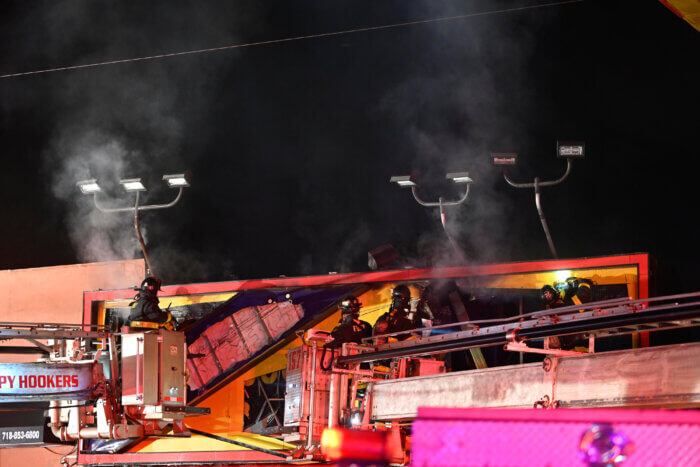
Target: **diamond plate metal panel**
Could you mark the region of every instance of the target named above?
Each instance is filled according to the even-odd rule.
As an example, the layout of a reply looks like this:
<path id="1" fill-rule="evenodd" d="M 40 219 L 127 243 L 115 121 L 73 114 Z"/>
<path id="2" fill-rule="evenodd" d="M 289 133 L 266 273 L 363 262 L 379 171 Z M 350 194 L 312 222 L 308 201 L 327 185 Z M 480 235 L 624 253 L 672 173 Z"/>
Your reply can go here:
<path id="1" fill-rule="evenodd" d="M 566 410 L 549 411 L 528 409 L 499 410 L 492 416 L 482 417 L 487 410 L 464 411 L 444 409 L 444 415 L 434 418 L 429 415 L 419 418 L 413 425 L 412 465 L 426 467 L 449 466 L 544 466 L 585 465 L 586 451 L 580 451 L 583 435 L 595 424 L 607 423 L 617 433 L 622 433 L 627 439 L 627 459 L 621 464 L 626 467 L 649 466 L 698 466 L 700 457 L 700 418 L 696 413 L 694 423 L 687 414 L 680 414 L 684 420 L 673 421 L 665 411 L 576 410 L 576 416 L 567 420 Z M 636 416 L 640 422 L 633 421 Z"/>

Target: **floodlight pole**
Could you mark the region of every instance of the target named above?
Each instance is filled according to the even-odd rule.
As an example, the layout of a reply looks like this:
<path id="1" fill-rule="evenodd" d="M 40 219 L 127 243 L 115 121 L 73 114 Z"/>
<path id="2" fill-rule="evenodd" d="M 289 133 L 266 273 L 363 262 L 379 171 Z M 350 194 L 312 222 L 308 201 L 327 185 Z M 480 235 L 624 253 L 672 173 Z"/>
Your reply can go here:
<path id="1" fill-rule="evenodd" d="M 439 197 L 438 202 L 426 202 L 420 198 L 417 192 L 417 186 L 412 186 L 412 193 L 416 201 L 421 205 L 427 207 L 439 207 L 442 226 L 445 233 L 446 234 L 451 245 L 458 256 L 463 263 L 467 263 L 466 256 L 448 229 L 446 223 L 446 215 L 444 207 L 447 206 L 453 206 L 461 204 L 467 200 L 469 194 L 471 183 L 467 183 L 467 187 L 464 195 L 458 201 L 446 201 L 443 196 Z"/>
<path id="2" fill-rule="evenodd" d="M 105 213 L 126 212 L 134 212 L 134 229 L 142 251 L 146 265 L 146 277 L 155 277 L 155 271 L 149 258 L 144 240 L 140 230 L 139 219 L 139 211 L 162 209 L 171 207 L 178 203 L 182 196 L 183 191 L 183 187 L 181 186 L 175 199 L 169 203 L 163 204 L 158 204 L 139 206 L 140 196 L 140 191 L 136 191 L 135 203 L 133 207 L 111 208 L 106 208 L 98 203 L 97 192 L 93 194 L 94 203 L 98 210 Z"/>
<path id="3" fill-rule="evenodd" d="M 539 217 L 549 245 L 550 250 L 554 258 L 558 260 L 558 255 L 556 250 L 542 209 L 540 197 L 541 188 L 544 187 L 557 185 L 563 182 L 571 172 L 572 162 L 572 158 L 567 158 L 567 166 L 564 175 L 558 179 L 553 181 L 542 181 L 536 176 L 533 183 L 517 183 L 512 181 L 508 175 L 506 166 L 502 167 L 504 178 L 508 184 L 516 188 L 534 188 L 535 192 L 535 202 Z"/>

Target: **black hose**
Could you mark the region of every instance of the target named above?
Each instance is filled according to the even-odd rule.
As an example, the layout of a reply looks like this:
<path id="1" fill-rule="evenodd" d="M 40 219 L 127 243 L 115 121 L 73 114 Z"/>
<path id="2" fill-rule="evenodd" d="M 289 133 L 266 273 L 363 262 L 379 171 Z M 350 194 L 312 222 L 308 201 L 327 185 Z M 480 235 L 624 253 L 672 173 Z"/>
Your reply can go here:
<path id="1" fill-rule="evenodd" d="M 330 343 L 323 347 L 323 351 L 321 356 L 320 367 L 323 371 L 330 371 L 332 367 L 332 363 L 334 358 L 334 355 L 335 347 L 332 346 L 332 343 Z M 326 356 L 326 352 L 329 347 L 331 350 L 331 357 L 329 363 L 327 367 L 324 365 L 325 358 Z"/>

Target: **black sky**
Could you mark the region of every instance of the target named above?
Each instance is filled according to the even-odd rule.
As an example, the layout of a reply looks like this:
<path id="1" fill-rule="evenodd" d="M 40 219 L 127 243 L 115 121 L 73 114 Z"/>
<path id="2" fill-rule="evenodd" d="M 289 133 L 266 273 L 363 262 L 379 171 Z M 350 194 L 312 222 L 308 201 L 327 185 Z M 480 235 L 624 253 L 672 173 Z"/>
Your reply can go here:
<path id="1" fill-rule="evenodd" d="M 574 164 L 571 176 L 562 185 L 544 190 L 542 202 L 557 249 L 564 258 L 648 251 L 660 260 L 665 292 L 695 291 L 699 286 L 696 174 L 699 36 L 695 30 L 656 1 L 588 1 L 578 3 L 172 58 L 0 79 L 3 180 L 0 190 L 0 268 L 10 269 L 138 257 L 130 216 L 101 215 L 74 189 L 77 180 L 96 177 L 114 188 L 113 196 L 129 199 L 115 187 L 118 178 L 146 177 L 150 203 L 167 202 L 171 194 L 159 179 L 162 174 L 191 169 L 193 185 L 176 207 L 142 216 L 155 267 L 167 283 L 300 275 L 365 270 L 367 250 L 389 242 L 416 265 L 451 263 L 448 247 L 435 212 L 419 206 L 408 192 L 388 183 L 389 176 L 419 169 L 425 176 L 425 198 L 459 195 L 441 179 L 447 171 L 468 170 L 475 181 L 468 205 L 450 210 L 451 226 L 473 262 L 534 260 L 551 257 L 535 211 L 533 191 L 509 188 L 488 160 L 489 151 L 518 151 L 522 165 L 511 172 L 516 181 L 559 178 L 566 165 L 554 156 L 556 138 L 586 140 L 587 158 Z M 361 28 L 535 5 L 545 1 L 175 1 L 73 1 L 3 2 L 0 17 L 0 74 L 4 74 Z"/>

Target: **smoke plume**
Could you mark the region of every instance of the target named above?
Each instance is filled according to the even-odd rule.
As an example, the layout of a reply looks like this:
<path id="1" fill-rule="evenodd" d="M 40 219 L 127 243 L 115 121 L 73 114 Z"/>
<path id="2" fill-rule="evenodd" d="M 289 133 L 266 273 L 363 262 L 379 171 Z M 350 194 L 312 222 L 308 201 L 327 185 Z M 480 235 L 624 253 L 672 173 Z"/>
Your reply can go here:
<path id="1" fill-rule="evenodd" d="M 517 18 L 501 16 L 447 22 L 428 29 L 418 50 L 414 51 L 416 65 L 410 74 L 385 95 L 380 104 L 381 110 L 394 117 L 394 123 L 405 134 L 403 152 L 413 155 L 412 166 L 423 174 L 421 197 L 428 201 L 437 201 L 439 196 L 455 201 L 463 193 L 444 182 L 445 173 L 467 170 L 474 182 L 467 204 L 446 208 L 447 226 L 471 261 L 485 262 L 509 258 L 512 251 L 504 251 L 511 225 L 513 209 L 503 188 L 505 184 L 500 170 L 492 166 L 489 157 L 490 152 L 508 152 L 528 147 L 528 115 L 536 109 L 528 78 L 528 61 L 533 52 L 533 36 L 538 24 L 518 24 Z M 419 254 L 429 254 L 433 265 L 452 265 L 458 262 L 440 225 L 438 208 L 427 208 L 434 228 L 419 238 Z M 433 17 L 443 17 L 461 13 L 451 8 L 436 8 L 426 13 Z"/>
<path id="2" fill-rule="evenodd" d="M 187 145 L 195 147 L 206 135 L 197 120 L 214 97 L 207 89 L 212 84 L 209 76 L 218 63 L 194 61 L 164 60 L 111 66 L 69 72 L 54 78 L 59 85 L 51 95 L 50 107 L 54 109 L 52 137 L 45 151 L 45 168 L 50 177 L 53 194 L 67 205 L 65 224 L 80 262 L 118 260 L 142 256 L 133 228 L 133 213 L 104 213 L 96 210 L 90 198 L 81 195 L 76 186 L 76 181 L 97 178 L 106 193 L 99 195 L 100 203 L 110 207 L 133 206 L 134 195 L 125 193 L 117 182 L 124 178 L 143 178 L 149 192 L 142 195 L 140 205 L 168 203 L 174 196 L 159 178 L 164 174 L 183 172 L 191 162 L 182 157 Z M 236 39 L 222 17 L 204 7 L 181 5 L 176 9 L 164 9 L 157 22 L 149 24 L 149 7 L 133 5 L 115 9 L 107 16 L 102 6 L 92 2 L 50 2 L 31 20 L 42 24 L 48 37 L 46 53 L 73 64 L 132 57 L 139 54 L 160 53 L 206 44 L 229 43 Z M 164 273 L 166 279 L 186 280 L 201 279 L 208 269 L 200 255 L 182 248 L 175 252 L 161 251 L 172 246 L 165 240 L 151 242 L 151 232 L 160 238 L 165 228 L 152 223 L 156 216 L 146 212 L 142 216 L 141 228 L 157 271 Z M 188 78 L 192 73 L 198 76 L 193 83 Z M 181 275 L 165 271 L 187 271 Z"/>

